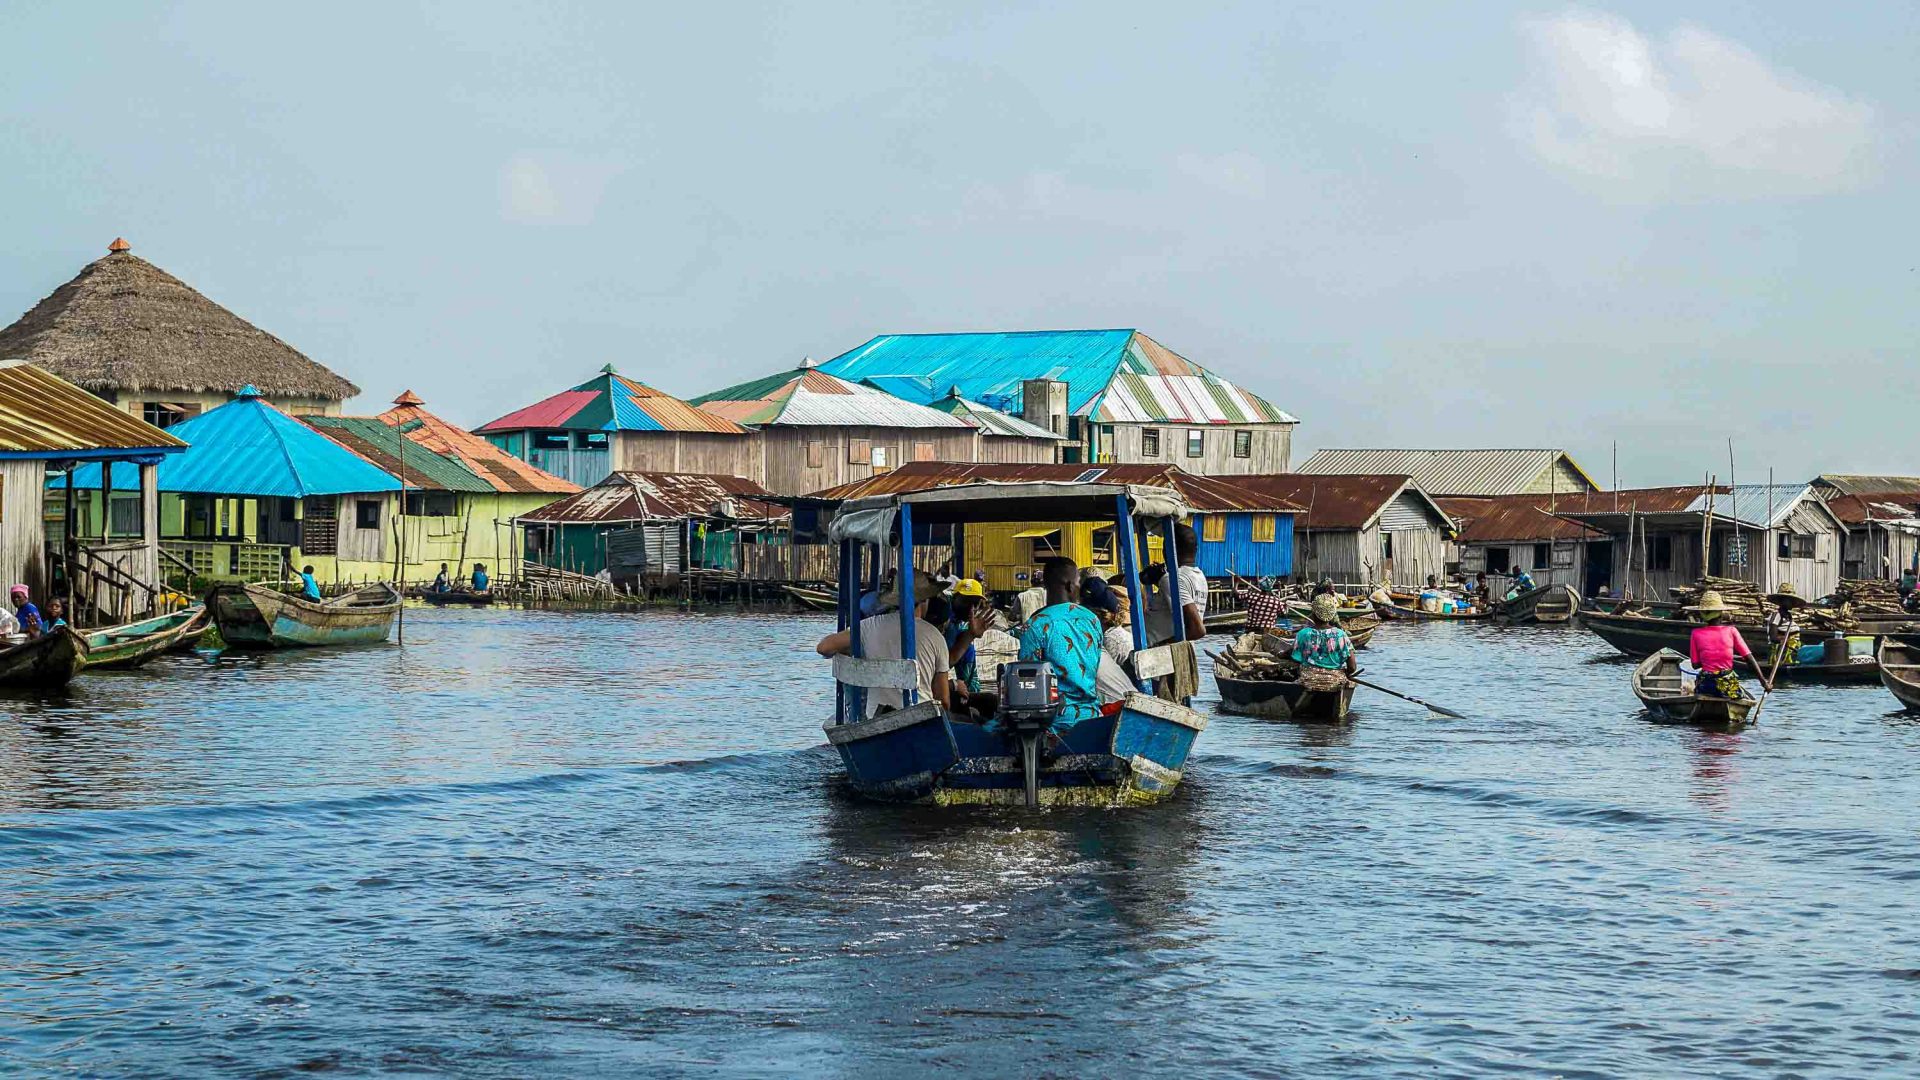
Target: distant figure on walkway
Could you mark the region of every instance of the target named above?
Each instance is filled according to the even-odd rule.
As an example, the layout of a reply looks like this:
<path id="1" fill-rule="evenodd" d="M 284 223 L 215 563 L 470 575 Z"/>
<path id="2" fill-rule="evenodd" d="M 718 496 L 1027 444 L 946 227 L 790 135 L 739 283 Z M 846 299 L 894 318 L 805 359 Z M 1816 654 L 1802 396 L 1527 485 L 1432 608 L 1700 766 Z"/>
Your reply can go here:
<path id="1" fill-rule="evenodd" d="M 323 599 L 320 588 L 314 575 L 314 566 L 305 564 L 299 574 L 302 584 L 301 594 L 303 598 L 317 603 Z"/>

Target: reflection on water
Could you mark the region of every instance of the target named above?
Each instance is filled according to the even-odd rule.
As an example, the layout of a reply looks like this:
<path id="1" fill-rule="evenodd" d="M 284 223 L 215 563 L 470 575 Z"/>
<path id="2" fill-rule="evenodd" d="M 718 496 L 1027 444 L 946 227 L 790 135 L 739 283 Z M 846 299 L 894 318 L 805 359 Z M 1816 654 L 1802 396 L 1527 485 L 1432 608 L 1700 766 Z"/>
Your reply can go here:
<path id="1" fill-rule="evenodd" d="M 1457 721 L 1363 690 L 1351 725 L 1295 725 L 1216 716 L 1177 799 L 1125 811 L 880 808 L 848 797 L 818 729 L 830 709 L 816 617 L 633 615 L 410 611 L 408 646 L 254 657 L 171 658 L 147 671 L 82 680 L 67 695 L 0 699 L 1 1073 L 159 1074 L 450 1071 L 466 1074 L 918 1074 L 934 1067 L 991 1074 L 1626 1074 L 1910 1072 L 1916 1013 L 1903 1003 L 1920 967 L 1920 842 L 1914 835 L 1920 729 L 1877 688 L 1789 687 L 1770 699 L 1764 725 L 1732 736 L 1648 724 L 1602 643 L 1576 629 L 1393 623 L 1368 655 L 1370 678 L 1466 713 Z"/>

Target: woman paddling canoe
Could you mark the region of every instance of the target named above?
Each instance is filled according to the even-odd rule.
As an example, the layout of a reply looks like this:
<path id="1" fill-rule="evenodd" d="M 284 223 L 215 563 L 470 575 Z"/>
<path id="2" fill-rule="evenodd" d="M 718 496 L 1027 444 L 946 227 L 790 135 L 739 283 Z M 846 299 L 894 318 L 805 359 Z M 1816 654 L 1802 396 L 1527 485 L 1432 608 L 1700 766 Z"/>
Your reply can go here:
<path id="1" fill-rule="evenodd" d="M 1743 657 L 1763 672 L 1737 627 L 1732 624 L 1729 607 L 1717 591 L 1708 590 L 1701 594 L 1698 603 L 1685 609 L 1699 616 L 1703 624 L 1692 629 L 1689 641 L 1690 660 L 1698 672 L 1695 689 L 1696 695 L 1718 697 L 1736 700 L 1747 696 L 1735 668 L 1736 660 Z M 1760 677 L 1764 689 L 1771 690 L 1771 684 L 1764 673 Z"/>

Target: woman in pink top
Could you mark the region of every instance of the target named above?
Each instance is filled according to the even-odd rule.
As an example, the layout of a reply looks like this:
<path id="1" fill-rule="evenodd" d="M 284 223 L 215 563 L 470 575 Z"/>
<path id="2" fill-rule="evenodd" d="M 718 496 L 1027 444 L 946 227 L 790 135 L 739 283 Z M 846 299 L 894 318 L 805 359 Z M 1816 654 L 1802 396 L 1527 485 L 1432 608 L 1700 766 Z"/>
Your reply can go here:
<path id="1" fill-rule="evenodd" d="M 1686 609 L 1699 614 L 1704 624 L 1693 629 L 1690 636 L 1690 660 L 1698 672 L 1695 691 L 1698 695 L 1737 699 L 1747 697 L 1735 669 L 1736 658 L 1744 657 L 1752 661 L 1753 655 L 1740 632 L 1729 620 L 1728 607 L 1719 592 L 1710 590 L 1702 593 L 1699 603 Z M 1763 672 L 1760 678 L 1764 687 L 1768 684 Z"/>

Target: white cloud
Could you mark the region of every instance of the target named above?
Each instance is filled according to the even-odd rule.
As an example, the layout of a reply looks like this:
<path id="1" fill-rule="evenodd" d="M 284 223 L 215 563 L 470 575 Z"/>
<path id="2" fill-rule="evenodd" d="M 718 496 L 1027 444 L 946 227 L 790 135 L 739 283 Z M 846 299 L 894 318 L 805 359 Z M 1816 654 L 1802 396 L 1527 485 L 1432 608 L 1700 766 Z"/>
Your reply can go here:
<path id="1" fill-rule="evenodd" d="M 500 214 L 507 220 L 524 223 L 587 224 L 592 221 L 609 182 L 619 170 L 611 165 L 583 160 L 566 154 L 524 152 L 516 155 L 503 165 L 499 175 Z"/>
<path id="2" fill-rule="evenodd" d="M 1609 194 L 1638 199 L 1804 195 L 1852 189 L 1870 181 L 1877 171 L 1877 139 L 1873 109 L 1834 90 L 1773 67 L 1746 47 L 1697 27 L 1682 25 L 1656 43 L 1620 17 L 1598 12 L 1571 10 L 1522 24 L 1536 73 L 1515 108 L 1516 135 L 1548 164 L 1599 183 Z"/>

